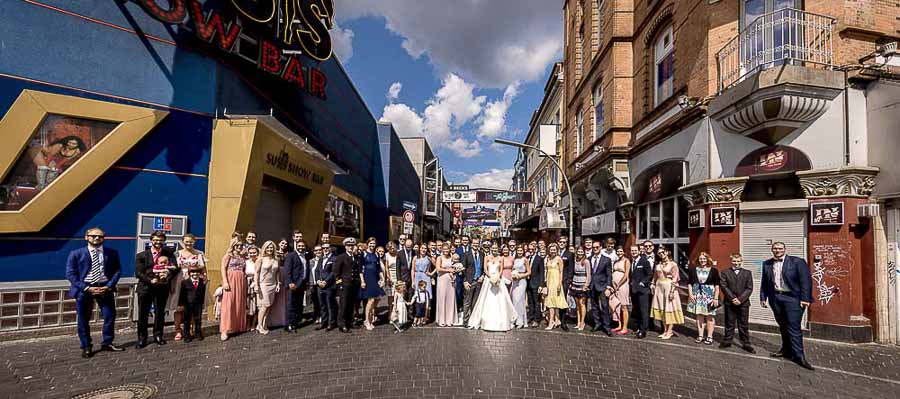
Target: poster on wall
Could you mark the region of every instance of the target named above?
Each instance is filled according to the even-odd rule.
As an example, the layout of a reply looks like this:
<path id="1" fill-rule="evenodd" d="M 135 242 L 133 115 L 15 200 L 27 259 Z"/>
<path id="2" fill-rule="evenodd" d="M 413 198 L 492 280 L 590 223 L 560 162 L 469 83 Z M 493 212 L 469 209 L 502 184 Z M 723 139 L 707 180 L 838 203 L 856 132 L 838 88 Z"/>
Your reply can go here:
<path id="1" fill-rule="evenodd" d="M 705 227 L 704 222 L 705 222 L 704 211 L 703 209 L 695 209 L 688 212 L 688 228 L 691 229 L 701 228 Z"/>
<path id="2" fill-rule="evenodd" d="M 35 132 L 8 174 L 0 183 L 0 211 L 5 210 L 11 211 L 19 210 L 72 166 L 112 131 L 118 124 L 107 122 L 52 114 L 47 116 Z"/>
<path id="3" fill-rule="evenodd" d="M 718 208 L 710 208 L 710 227 L 734 227 L 736 224 L 736 207 L 722 207 Z"/>
<path id="4" fill-rule="evenodd" d="M 844 206 L 843 202 L 821 202 L 819 203 L 812 203 L 810 206 L 811 225 L 816 226 L 827 226 L 844 225 Z"/>

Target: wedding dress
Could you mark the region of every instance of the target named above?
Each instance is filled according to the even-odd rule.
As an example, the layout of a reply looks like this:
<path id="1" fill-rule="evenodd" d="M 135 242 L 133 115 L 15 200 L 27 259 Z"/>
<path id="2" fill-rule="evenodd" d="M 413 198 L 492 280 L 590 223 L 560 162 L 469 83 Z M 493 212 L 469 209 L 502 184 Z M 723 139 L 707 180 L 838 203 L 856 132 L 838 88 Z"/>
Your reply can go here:
<path id="1" fill-rule="evenodd" d="M 517 317 L 516 311 L 506 286 L 506 282 L 500 276 L 502 259 L 498 257 L 487 260 L 487 274 L 483 280 L 481 290 L 469 320 L 468 327 L 488 331 L 508 331 L 513 327 L 513 322 Z"/>

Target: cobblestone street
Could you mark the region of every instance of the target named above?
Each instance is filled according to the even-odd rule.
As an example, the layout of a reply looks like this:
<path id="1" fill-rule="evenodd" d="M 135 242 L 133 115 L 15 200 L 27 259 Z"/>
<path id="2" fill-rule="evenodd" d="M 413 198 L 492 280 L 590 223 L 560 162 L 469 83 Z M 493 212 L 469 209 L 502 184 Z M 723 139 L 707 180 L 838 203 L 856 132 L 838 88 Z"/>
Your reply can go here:
<path id="1" fill-rule="evenodd" d="M 849 345 L 808 341 L 808 354 L 817 371 L 811 373 L 793 364 L 766 357 L 776 337 L 755 335 L 759 355 L 749 355 L 735 348 L 725 351 L 712 346 L 696 345 L 690 337 L 682 335 L 666 343 L 651 337 L 642 341 L 631 338 L 611 338 L 595 334 L 521 330 L 508 333 L 490 333 L 460 329 L 423 328 L 396 334 L 383 325 L 372 332 L 357 330 L 350 335 L 304 328 L 296 336 L 275 330 L 268 336 L 245 334 L 223 343 L 214 335 L 203 341 L 186 344 L 173 342 L 161 347 L 154 345 L 139 351 L 130 346 L 124 354 L 101 353 L 88 360 L 81 359 L 76 337 L 62 337 L 0 344 L 4 367 L 0 373 L 0 396 L 12 398 L 64 398 L 115 385 L 135 383 L 155 385 L 158 397 L 277 398 L 501 397 L 582 398 L 855 398 L 888 398 L 900 388 L 899 348 L 874 345 Z M 117 339 L 123 345 L 130 336 Z"/>

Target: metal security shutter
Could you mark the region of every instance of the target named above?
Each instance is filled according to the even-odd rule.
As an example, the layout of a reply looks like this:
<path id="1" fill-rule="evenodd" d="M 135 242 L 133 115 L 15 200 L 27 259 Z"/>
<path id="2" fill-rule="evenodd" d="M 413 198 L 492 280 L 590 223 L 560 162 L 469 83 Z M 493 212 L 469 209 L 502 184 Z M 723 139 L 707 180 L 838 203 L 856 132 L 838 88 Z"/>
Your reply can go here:
<path id="1" fill-rule="evenodd" d="M 762 273 L 762 262 L 772 257 L 771 246 L 773 242 L 781 241 L 785 243 L 788 254 L 806 259 L 806 212 L 777 212 L 773 213 L 741 213 L 741 246 L 744 263 L 744 267 L 753 272 L 754 286 L 750 311 L 750 323 L 776 325 L 771 309 L 763 308 L 759 305 L 759 296 Z"/>
<path id="2" fill-rule="evenodd" d="M 254 230 L 257 234 L 258 240 L 258 245 L 262 245 L 266 241 L 271 240 L 277 242 L 282 238 L 286 238 L 290 239 L 291 227 L 292 202 L 286 193 L 270 186 L 263 186 L 260 195 L 259 203 L 256 211 L 255 226 Z"/>

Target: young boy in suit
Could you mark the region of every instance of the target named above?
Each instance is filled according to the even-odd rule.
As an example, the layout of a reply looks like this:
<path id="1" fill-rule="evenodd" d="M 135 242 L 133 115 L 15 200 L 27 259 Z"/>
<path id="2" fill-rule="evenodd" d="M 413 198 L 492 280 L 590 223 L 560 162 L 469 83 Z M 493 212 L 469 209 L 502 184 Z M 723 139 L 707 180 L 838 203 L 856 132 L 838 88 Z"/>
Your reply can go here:
<path id="1" fill-rule="evenodd" d="M 736 323 L 742 345 L 742 349 L 750 353 L 756 353 L 750 341 L 748 322 L 749 320 L 750 296 L 753 290 L 753 279 L 751 271 L 742 268 L 742 254 L 736 253 L 731 255 L 731 267 L 721 271 L 720 285 L 724 295 L 725 321 L 724 340 L 720 345 L 721 349 L 731 347 L 734 337 L 734 329 Z"/>
<path id="2" fill-rule="evenodd" d="M 195 339 L 202 340 L 201 319 L 205 301 L 206 283 L 201 277 L 202 273 L 202 269 L 198 268 L 191 268 L 189 271 L 189 278 L 183 280 L 178 304 L 184 308 L 183 325 L 183 342 L 188 343 Z"/>

